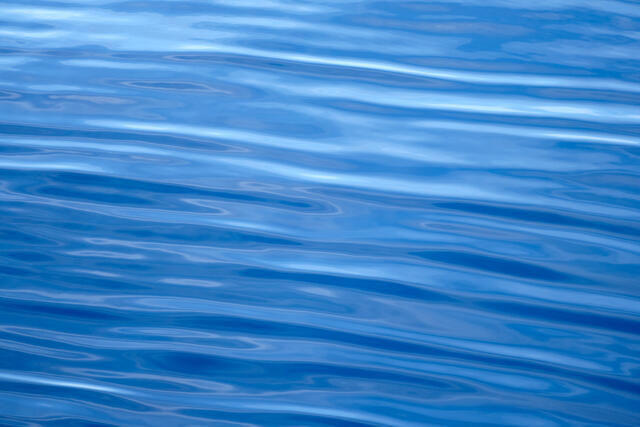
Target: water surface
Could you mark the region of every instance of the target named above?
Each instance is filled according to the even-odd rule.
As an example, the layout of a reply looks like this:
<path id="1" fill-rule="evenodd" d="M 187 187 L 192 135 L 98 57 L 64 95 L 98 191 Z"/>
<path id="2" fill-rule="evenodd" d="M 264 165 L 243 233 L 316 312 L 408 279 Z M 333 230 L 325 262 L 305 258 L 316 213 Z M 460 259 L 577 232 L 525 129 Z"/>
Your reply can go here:
<path id="1" fill-rule="evenodd" d="M 0 1 L 0 416 L 3 426 L 352 426 L 499 425 L 528 426 L 601 425 L 629 426 L 638 424 L 640 321 L 640 3 L 620 0 L 506 0 L 376 1 L 358 0 L 60 1 Z"/>

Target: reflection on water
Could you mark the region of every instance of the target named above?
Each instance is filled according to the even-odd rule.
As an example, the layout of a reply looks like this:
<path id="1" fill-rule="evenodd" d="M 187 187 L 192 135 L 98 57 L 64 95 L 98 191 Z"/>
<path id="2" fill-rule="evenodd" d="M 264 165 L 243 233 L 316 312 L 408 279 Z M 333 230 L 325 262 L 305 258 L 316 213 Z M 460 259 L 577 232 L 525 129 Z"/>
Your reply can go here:
<path id="1" fill-rule="evenodd" d="M 0 384 L 0 420 L 7 425 L 405 426 L 474 424 L 523 425 L 635 425 L 639 395 L 640 267 L 640 3 L 618 0 L 376 2 L 365 0 L 68 1 L 0 1 Z"/>

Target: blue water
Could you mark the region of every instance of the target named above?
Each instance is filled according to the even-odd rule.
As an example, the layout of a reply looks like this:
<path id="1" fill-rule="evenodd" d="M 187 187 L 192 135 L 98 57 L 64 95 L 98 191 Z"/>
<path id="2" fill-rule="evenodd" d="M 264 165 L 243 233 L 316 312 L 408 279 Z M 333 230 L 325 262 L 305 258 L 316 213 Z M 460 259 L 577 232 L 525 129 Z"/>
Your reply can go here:
<path id="1" fill-rule="evenodd" d="M 50 1 L 0 1 L 0 424 L 10 426 L 399 426 L 464 425 L 561 426 L 639 425 L 640 419 L 640 2 L 629 0 L 507 0 L 371 1 L 366 0 Z"/>

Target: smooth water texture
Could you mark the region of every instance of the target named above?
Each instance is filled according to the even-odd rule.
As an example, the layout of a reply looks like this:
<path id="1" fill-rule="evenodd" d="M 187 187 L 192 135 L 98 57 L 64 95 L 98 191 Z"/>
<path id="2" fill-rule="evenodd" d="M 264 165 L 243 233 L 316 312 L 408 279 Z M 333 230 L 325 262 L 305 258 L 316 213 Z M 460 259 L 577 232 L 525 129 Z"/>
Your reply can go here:
<path id="1" fill-rule="evenodd" d="M 639 425 L 640 408 L 640 2 L 628 0 L 507 0 L 371 1 L 360 0 L 44 1 L 0 1 L 0 424 L 11 426 L 401 426 L 462 425 L 562 426 Z"/>

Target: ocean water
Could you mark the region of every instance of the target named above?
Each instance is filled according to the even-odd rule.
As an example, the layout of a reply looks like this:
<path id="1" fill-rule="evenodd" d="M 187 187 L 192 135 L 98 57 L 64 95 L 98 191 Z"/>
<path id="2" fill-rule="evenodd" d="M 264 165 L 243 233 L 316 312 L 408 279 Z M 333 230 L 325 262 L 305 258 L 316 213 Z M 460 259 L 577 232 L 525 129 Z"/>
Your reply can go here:
<path id="1" fill-rule="evenodd" d="M 512 0 L 371 1 L 367 0 L 37 1 L 0 1 L 0 424 L 10 426 L 428 426 L 432 425 L 631 426 L 640 424 L 640 2 L 629 0 Z"/>

